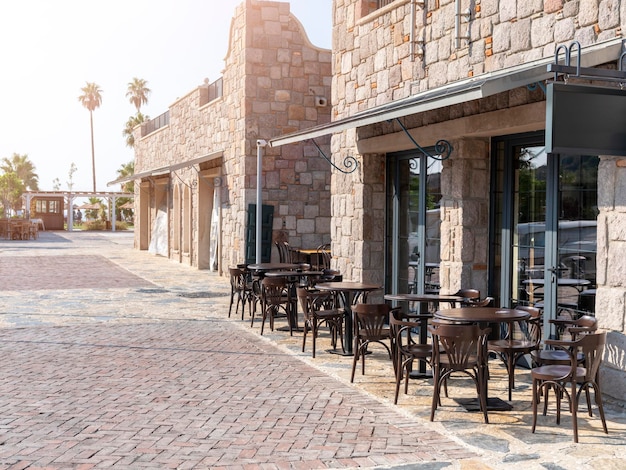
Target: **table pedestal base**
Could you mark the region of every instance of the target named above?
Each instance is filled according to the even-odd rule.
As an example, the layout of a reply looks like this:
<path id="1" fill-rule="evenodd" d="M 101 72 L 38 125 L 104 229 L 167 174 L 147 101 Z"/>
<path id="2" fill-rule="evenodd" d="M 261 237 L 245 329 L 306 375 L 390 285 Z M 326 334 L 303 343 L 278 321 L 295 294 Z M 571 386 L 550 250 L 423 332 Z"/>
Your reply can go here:
<path id="1" fill-rule="evenodd" d="M 432 379 L 433 377 L 432 371 L 430 370 L 422 371 L 424 372 L 417 370 L 419 371 L 413 371 L 409 374 L 409 378 L 412 379 Z"/>
<path id="2" fill-rule="evenodd" d="M 498 398 L 492 397 L 487 399 L 487 411 L 510 411 L 514 408 L 510 404 L 505 401 Z M 456 402 L 465 408 L 468 412 L 480 412 L 480 406 L 479 402 L 477 398 L 468 398 L 466 399 L 455 399 Z"/>
<path id="3" fill-rule="evenodd" d="M 282 326 L 284 327 L 279 327 L 275 329 L 278 331 L 285 332 L 289 332 L 290 330 L 290 329 L 289 326 Z M 293 327 L 291 330 L 293 332 L 303 332 L 303 328 L 299 327 Z"/>
<path id="4" fill-rule="evenodd" d="M 330 349 L 325 351 L 328 352 L 328 353 L 343 356 L 347 356 L 346 357 L 350 356 L 350 357 L 354 355 L 353 352 L 344 351 L 340 349 Z"/>

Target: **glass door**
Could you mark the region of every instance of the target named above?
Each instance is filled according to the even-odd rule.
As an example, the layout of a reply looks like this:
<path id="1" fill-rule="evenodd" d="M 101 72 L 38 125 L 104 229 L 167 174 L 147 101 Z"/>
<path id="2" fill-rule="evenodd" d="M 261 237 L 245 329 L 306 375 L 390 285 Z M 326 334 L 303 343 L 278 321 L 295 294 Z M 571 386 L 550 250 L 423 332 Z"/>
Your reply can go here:
<path id="1" fill-rule="evenodd" d="M 534 305 L 543 308 L 546 318 L 553 318 L 558 314 L 576 316 L 593 311 L 595 302 L 596 227 L 597 207 L 597 182 L 598 156 L 546 155 L 543 145 L 543 132 L 494 141 L 494 188 L 492 202 L 493 249 L 491 255 L 491 291 L 499 293 L 501 305 Z"/>
<path id="2" fill-rule="evenodd" d="M 388 155 L 387 163 L 388 191 L 387 195 L 386 264 L 386 293 L 414 293 L 437 292 L 439 288 L 440 234 L 440 222 L 441 178 L 442 162 L 436 157 L 427 157 L 417 150 Z"/>

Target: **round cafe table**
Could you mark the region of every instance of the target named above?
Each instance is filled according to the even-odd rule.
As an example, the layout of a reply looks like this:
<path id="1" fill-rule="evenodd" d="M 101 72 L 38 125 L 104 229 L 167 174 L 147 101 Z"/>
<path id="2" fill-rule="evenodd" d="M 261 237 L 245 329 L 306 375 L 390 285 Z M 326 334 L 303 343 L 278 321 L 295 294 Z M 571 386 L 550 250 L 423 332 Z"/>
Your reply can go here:
<path id="1" fill-rule="evenodd" d="M 439 310 L 434 313 L 435 318 L 456 322 L 469 323 L 477 323 L 481 324 L 496 323 L 500 323 L 513 322 L 528 319 L 530 315 L 527 311 L 506 308 L 490 307 L 462 307 L 443 310 Z"/>
<path id="2" fill-rule="evenodd" d="M 344 343 L 345 351 L 329 351 L 332 353 L 349 356 L 353 356 L 353 313 L 351 307 L 353 302 L 354 294 L 370 292 L 381 289 L 382 286 L 357 282 L 345 281 L 340 282 L 334 282 L 320 283 L 315 286 L 319 290 L 339 292 L 343 294 L 345 301 L 344 309 L 345 313 Z"/>
<path id="3" fill-rule="evenodd" d="M 462 323 L 478 323 L 482 328 L 486 328 L 490 323 L 509 323 L 526 320 L 531 316 L 527 311 L 506 308 L 488 307 L 462 307 L 443 310 L 439 310 L 434 313 L 434 317 L 443 320 Z M 511 405 L 498 398 L 488 398 L 488 386 L 486 387 L 487 399 L 487 409 L 497 411 L 508 411 L 512 409 Z M 456 400 L 460 403 L 469 411 L 481 410 L 476 399 L 469 400 Z"/>

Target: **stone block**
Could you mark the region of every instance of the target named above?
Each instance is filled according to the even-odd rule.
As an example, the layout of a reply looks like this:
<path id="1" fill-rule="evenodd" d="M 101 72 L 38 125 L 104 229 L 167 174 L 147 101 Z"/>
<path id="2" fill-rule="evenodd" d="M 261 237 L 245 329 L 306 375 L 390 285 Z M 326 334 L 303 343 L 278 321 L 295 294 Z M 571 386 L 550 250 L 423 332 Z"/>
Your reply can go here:
<path id="1" fill-rule="evenodd" d="M 580 27 L 589 26 L 594 24 L 598 22 L 599 7 L 597 0 L 580 0 L 579 7 L 578 20 Z"/>
<path id="2" fill-rule="evenodd" d="M 310 219 L 298 219 L 297 222 L 296 228 L 297 232 L 302 234 L 311 233 L 315 233 L 315 221 Z"/>
<path id="3" fill-rule="evenodd" d="M 510 23 L 502 23 L 493 26 L 493 38 L 492 49 L 494 53 L 501 53 L 509 50 L 510 46 Z"/>
<path id="4" fill-rule="evenodd" d="M 606 30 L 619 27 L 620 17 L 619 15 L 620 11 L 620 0 L 602 0 L 599 5 L 598 16 L 598 25 L 601 30 Z"/>
<path id="5" fill-rule="evenodd" d="M 611 288 L 605 288 L 601 287 L 597 289 L 596 300 L 596 314 L 602 328 L 610 329 L 621 332 L 625 332 L 626 297 L 626 289 L 622 288 L 616 288 L 613 286 L 608 286 Z"/>
<path id="6" fill-rule="evenodd" d="M 562 9 L 563 7 L 563 0 L 545 0 L 544 5 L 544 12 L 547 13 L 554 13 Z"/>
<path id="7" fill-rule="evenodd" d="M 573 18 L 566 18 L 556 23 L 554 33 L 554 42 L 557 44 L 569 44 L 573 40 L 575 33 L 575 24 Z"/>
<path id="8" fill-rule="evenodd" d="M 531 20 L 528 18 L 516 22 L 511 24 L 511 52 L 517 52 L 526 50 L 530 49 L 531 45 L 530 36 Z"/>
<path id="9" fill-rule="evenodd" d="M 510 1 L 499 2 L 499 19 L 501 23 L 507 22 L 517 17 L 517 4 L 520 3 L 516 0 L 508 0 Z M 520 0 L 523 2 L 526 0 Z"/>
<path id="10" fill-rule="evenodd" d="M 538 48 L 552 43 L 554 39 L 555 17 L 554 15 L 534 19 L 531 28 L 531 40 L 533 48 Z"/>

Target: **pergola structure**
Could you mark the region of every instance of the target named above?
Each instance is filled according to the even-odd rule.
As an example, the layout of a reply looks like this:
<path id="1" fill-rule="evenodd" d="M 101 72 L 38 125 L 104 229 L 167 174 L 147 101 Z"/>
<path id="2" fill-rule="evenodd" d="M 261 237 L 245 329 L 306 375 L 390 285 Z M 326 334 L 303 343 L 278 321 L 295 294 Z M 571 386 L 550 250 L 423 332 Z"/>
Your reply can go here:
<path id="1" fill-rule="evenodd" d="M 73 201 L 78 198 L 90 198 L 92 197 L 103 198 L 111 203 L 106 205 L 110 208 L 110 220 L 115 221 L 116 213 L 116 209 L 115 205 L 116 199 L 121 197 L 128 198 L 134 198 L 134 193 L 108 191 L 102 192 L 74 191 L 39 191 L 33 192 L 29 191 L 22 194 L 22 199 L 24 200 L 25 212 L 29 217 L 31 199 L 38 197 L 63 197 L 66 202 L 66 206 L 68 211 L 67 221 L 68 231 L 73 231 Z M 111 223 L 111 230 L 115 232 L 115 223 Z"/>

